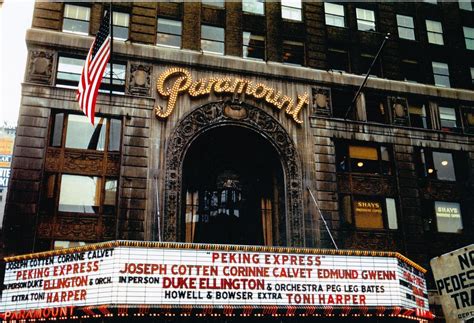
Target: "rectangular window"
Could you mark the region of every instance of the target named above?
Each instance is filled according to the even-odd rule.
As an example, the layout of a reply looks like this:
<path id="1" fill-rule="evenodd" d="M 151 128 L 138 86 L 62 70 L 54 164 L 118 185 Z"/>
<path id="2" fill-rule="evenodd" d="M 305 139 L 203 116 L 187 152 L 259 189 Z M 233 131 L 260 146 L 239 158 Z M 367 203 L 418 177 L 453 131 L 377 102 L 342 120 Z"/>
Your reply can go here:
<path id="1" fill-rule="evenodd" d="M 428 42 L 432 44 L 444 45 L 443 34 L 442 24 L 440 22 L 431 20 L 426 20 L 426 25 L 428 38 Z"/>
<path id="2" fill-rule="evenodd" d="M 339 27 L 345 27 L 345 18 L 344 7 L 343 5 L 325 2 L 324 4 L 325 12 L 325 21 L 326 25 L 334 26 Z"/>
<path id="3" fill-rule="evenodd" d="M 264 15 L 265 12 L 264 7 L 264 0 L 243 0 L 242 3 L 242 8 L 243 12 L 256 14 L 263 15 Z"/>
<path id="4" fill-rule="evenodd" d="M 447 64 L 446 63 L 438 62 L 432 62 L 433 73 L 434 77 L 434 83 L 436 86 L 445 87 L 450 87 L 449 68 Z"/>
<path id="5" fill-rule="evenodd" d="M 459 8 L 462 10 L 472 11 L 473 9 L 472 2 L 470 1 L 463 0 L 459 0 Z"/>
<path id="6" fill-rule="evenodd" d="M 63 25 L 62 31 L 67 32 L 80 34 L 87 35 L 89 34 L 90 8 L 88 7 L 80 6 L 69 4 L 65 4 L 64 8 Z"/>
<path id="7" fill-rule="evenodd" d="M 61 181 L 59 201 L 59 206 L 58 210 L 61 212 L 72 212 L 77 213 L 98 214 L 99 212 L 101 193 L 101 177 L 71 175 L 63 174 L 61 177 Z"/>
<path id="8" fill-rule="evenodd" d="M 470 68 L 471 80 L 471 84 L 474 85 L 474 67 L 472 67 Z"/>
<path id="9" fill-rule="evenodd" d="M 402 76 L 404 80 L 404 81 L 417 83 L 422 81 L 419 65 L 417 61 L 413 60 L 405 59 L 407 60 L 402 60 L 400 68 L 401 68 Z"/>
<path id="10" fill-rule="evenodd" d="M 290 41 L 283 41 L 283 63 L 302 66 L 303 64 L 304 66 L 304 45 L 302 42 Z"/>
<path id="11" fill-rule="evenodd" d="M 121 12 L 117 12 L 113 11 L 113 36 L 115 40 L 127 40 L 129 37 L 129 16 L 131 16 L 127 13 Z"/>
<path id="12" fill-rule="evenodd" d="M 463 27 L 464 36 L 465 40 L 466 49 L 470 50 L 474 50 L 474 28 L 470 27 Z"/>
<path id="13" fill-rule="evenodd" d="M 366 53 L 361 53 L 360 58 L 360 74 L 365 75 L 366 75 L 373 61 L 374 61 L 375 55 L 370 54 Z M 382 71 L 381 56 L 379 56 L 377 60 L 374 64 L 370 73 L 371 77 L 382 77 Z"/>
<path id="14" fill-rule="evenodd" d="M 76 58 L 72 57 L 60 56 L 58 62 L 56 81 L 56 86 L 60 87 L 73 88 L 77 88 L 83 68 L 85 61 L 85 59 Z"/>
<path id="15" fill-rule="evenodd" d="M 201 48 L 203 52 L 208 53 L 220 54 L 223 55 L 225 47 L 224 42 L 225 37 L 224 28 L 211 26 L 207 25 L 201 25 Z"/>
<path id="16" fill-rule="evenodd" d="M 69 115 L 67 123 L 66 141 L 65 146 L 66 148 L 83 149 L 89 149 L 103 151 L 105 148 L 105 142 L 107 119 L 98 117 L 95 117 L 94 127 L 89 121 L 87 117 L 80 115 Z"/>
<path id="17" fill-rule="evenodd" d="M 56 113 L 54 116 L 50 139 L 50 146 L 57 147 L 62 147 L 62 139 L 63 129 L 66 120 L 65 148 L 97 150 L 102 152 L 108 142 L 107 151 L 111 152 L 120 151 L 121 143 L 122 123 L 120 119 L 96 117 L 94 126 L 91 125 L 87 118 L 83 115 L 78 115 L 72 114 L 65 116 L 64 113 Z"/>
<path id="18" fill-rule="evenodd" d="M 357 228 L 372 229 L 384 229 L 383 217 L 383 213 L 382 206 L 380 201 L 369 200 L 365 199 L 361 200 L 354 198 L 354 207 L 355 225 Z"/>
<path id="19" fill-rule="evenodd" d="M 447 131 L 451 131 L 456 129 L 457 128 L 461 128 L 461 125 L 457 117 L 457 114 L 455 109 L 454 108 L 446 107 L 439 106 L 438 109 L 439 109 L 439 113 L 441 129 Z"/>
<path id="20" fill-rule="evenodd" d="M 250 58 L 258 60 L 265 60 L 265 40 L 264 36 L 256 35 L 249 32 L 243 31 L 243 58 Z"/>
<path id="21" fill-rule="evenodd" d="M 415 40 L 414 25 L 413 17 L 402 15 L 397 15 L 399 14 L 396 15 L 397 21 L 399 38 L 401 38 L 411 40 Z"/>
<path id="22" fill-rule="evenodd" d="M 365 93 L 365 102 L 367 118 L 368 121 L 376 122 L 381 123 L 389 123 L 389 116 L 387 106 L 387 98 L 384 96 L 372 93 Z"/>
<path id="23" fill-rule="evenodd" d="M 386 204 L 387 216 L 387 220 L 388 228 L 394 230 L 398 229 L 397 213 L 395 199 L 391 198 L 386 198 L 385 200 Z"/>
<path id="24" fill-rule="evenodd" d="M 334 48 L 330 48 L 329 47 L 327 56 L 328 64 L 329 69 L 333 71 L 345 72 L 349 72 L 350 71 L 349 60 L 349 56 L 347 51 L 340 49 Z"/>
<path id="25" fill-rule="evenodd" d="M 375 18 L 375 14 L 373 10 L 362 9 L 360 8 L 356 8 L 356 14 L 358 30 L 361 31 L 375 31 L 376 29 Z"/>
<path id="26" fill-rule="evenodd" d="M 456 166 L 454 163 L 454 155 L 450 152 L 437 151 L 433 151 L 426 149 L 421 149 L 420 153 L 422 169 L 422 175 L 430 178 L 447 181 L 456 181 Z M 463 174 L 465 173 L 462 169 L 462 160 L 458 159 L 456 163 L 459 164 L 457 168 Z"/>
<path id="27" fill-rule="evenodd" d="M 336 156 L 337 170 L 340 172 L 346 172 L 361 173 L 376 174 L 391 175 L 392 169 L 391 154 L 387 146 L 368 146 L 353 144 L 346 144 L 342 143 L 336 146 Z"/>
<path id="28" fill-rule="evenodd" d="M 302 1 L 300 0 L 281 0 L 281 2 L 282 18 L 297 21 L 302 21 Z"/>
<path id="29" fill-rule="evenodd" d="M 427 129 L 429 128 L 425 103 L 416 101 L 417 100 L 409 100 L 408 103 L 408 107 L 410 119 L 410 123 L 412 127 L 422 128 Z"/>
<path id="30" fill-rule="evenodd" d="M 117 198 L 117 187 L 118 183 L 117 179 L 111 178 L 106 178 L 105 181 L 104 191 L 103 208 L 103 214 L 111 215 L 115 214 Z"/>
<path id="31" fill-rule="evenodd" d="M 455 233 L 460 233 L 463 228 L 461 216 L 461 208 L 459 203 L 435 201 L 435 210 L 437 229 L 438 232 Z"/>
<path id="32" fill-rule="evenodd" d="M 126 66 L 125 64 L 113 63 L 113 71 L 110 70 L 110 63 L 108 63 L 106 67 L 100 88 L 99 92 L 109 92 L 112 88 L 112 92 L 116 94 L 125 94 L 125 86 Z M 110 77 L 112 71 L 112 86 L 110 83 Z"/>
<path id="33" fill-rule="evenodd" d="M 470 134 L 474 134 L 474 108 L 472 107 L 463 107 L 462 110 L 463 121 L 464 127 L 464 132 Z"/>
<path id="34" fill-rule="evenodd" d="M 167 46 L 177 48 L 181 48 L 182 22 L 180 21 L 162 18 L 158 18 L 157 25 L 157 42 L 156 40 L 157 45 Z"/>
<path id="35" fill-rule="evenodd" d="M 220 8 L 224 8 L 225 6 L 225 1 L 223 0 L 202 0 L 202 4 L 205 5 Z"/>

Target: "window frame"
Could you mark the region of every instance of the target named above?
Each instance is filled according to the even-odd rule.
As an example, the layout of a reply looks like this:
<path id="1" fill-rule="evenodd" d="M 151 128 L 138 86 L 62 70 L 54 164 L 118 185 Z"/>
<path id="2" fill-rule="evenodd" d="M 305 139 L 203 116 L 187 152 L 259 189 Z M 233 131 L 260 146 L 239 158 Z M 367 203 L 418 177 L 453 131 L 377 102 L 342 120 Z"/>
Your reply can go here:
<path id="1" fill-rule="evenodd" d="M 246 31 L 244 30 L 242 34 L 243 38 L 242 47 L 243 45 L 242 57 L 246 59 L 249 59 L 259 61 L 265 61 L 266 59 L 266 47 L 265 36 L 256 34 L 250 31 Z M 263 57 L 259 58 L 246 56 L 246 48 L 248 54 L 248 48 L 258 48 L 263 50 Z M 255 40 L 264 42 L 263 43 L 263 47 L 259 46 L 250 46 L 250 43 L 252 39 L 253 36 Z M 245 45 L 245 34 L 248 33 L 249 45 Z"/>
<path id="2" fill-rule="evenodd" d="M 301 0 L 294 1 L 290 0 L 281 0 L 280 5 L 281 3 L 281 11 L 282 19 L 291 21 L 302 22 L 303 20 L 303 1 Z M 285 8 L 289 9 L 289 12 L 295 12 L 299 11 L 299 15 L 298 13 L 299 18 L 295 18 L 291 15 L 285 15 L 286 11 L 283 9 Z M 296 2 L 299 1 L 299 6 L 295 6 L 293 2 Z"/>
<path id="3" fill-rule="evenodd" d="M 435 61 L 432 61 L 432 65 L 433 75 L 434 85 L 437 86 L 446 88 L 450 88 L 451 86 L 450 74 L 449 70 L 449 66 L 447 63 Z M 435 73 L 435 68 L 440 70 L 445 68 L 447 72 L 447 74 Z M 447 79 L 447 85 L 436 81 L 444 80 L 442 79 Z M 435 67 L 435 65 L 439 65 L 437 66 Z M 443 65 L 445 66 L 440 66 Z"/>
<path id="4" fill-rule="evenodd" d="M 340 174 L 346 173 L 347 174 L 352 174 L 374 176 L 394 176 L 394 167 L 393 148 L 390 144 L 374 143 L 370 143 L 355 141 L 340 141 L 336 143 L 336 172 Z M 360 147 L 364 148 L 375 149 L 377 154 L 377 160 L 370 159 L 352 158 L 350 155 L 350 147 Z M 364 161 L 372 161 L 376 163 L 376 172 L 366 171 L 356 171 L 359 169 L 353 169 L 353 163 L 362 161 L 362 166 L 356 165 L 362 169 Z M 384 159 L 382 148 L 386 150 L 388 154 L 388 161 Z"/>
<path id="5" fill-rule="evenodd" d="M 225 55 L 225 29 L 224 27 L 214 26 L 213 25 L 201 24 L 201 36 L 200 40 L 201 46 L 201 51 L 204 53 L 208 54 L 221 55 Z M 217 39 L 207 38 L 203 37 L 203 31 L 203 27 L 207 27 L 205 29 L 209 28 L 213 29 L 216 28 L 215 32 L 218 29 L 222 30 L 222 41 Z M 207 42 L 216 43 L 222 44 L 222 52 L 219 52 L 211 51 L 203 49 L 203 41 Z"/>
<path id="6" fill-rule="evenodd" d="M 343 4 L 327 2 L 324 2 L 325 23 L 326 26 L 329 26 L 342 28 L 346 28 L 345 10 L 345 6 Z M 328 10 L 327 5 L 328 7 L 332 6 L 333 8 L 338 7 L 342 8 L 342 17 L 340 14 L 334 13 L 328 13 Z M 335 24 L 328 23 L 328 17 L 336 18 L 335 22 L 342 18 L 342 26 Z"/>
<path id="7" fill-rule="evenodd" d="M 395 231 L 399 230 L 399 205 L 397 197 L 385 196 L 380 196 L 355 194 L 351 193 L 352 194 L 339 194 L 340 202 L 339 207 L 342 214 L 341 219 L 347 224 L 357 231 L 368 231 L 372 232 L 379 231 Z M 381 212 L 380 216 L 382 223 L 382 227 L 369 227 L 357 226 L 356 202 L 379 203 Z M 389 218 L 389 213 L 388 200 L 393 200 L 393 204 L 395 213 L 394 223 Z M 346 198 L 349 198 L 350 204 L 350 209 L 348 209 L 346 204 L 347 202 Z M 350 211 L 350 215 L 346 213 Z"/>
<path id="8" fill-rule="evenodd" d="M 283 64 L 287 65 L 296 66 L 305 66 L 306 58 L 306 56 L 305 43 L 297 40 L 283 40 L 282 43 L 282 60 Z M 302 60 L 301 64 L 297 63 L 287 62 L 289 61 L 284 59 L 288 56 L 286 56 L 285 45 L 289 46 L 292 48 L 296 48 L 296 46 L 301 47 L 302 53 Z M 288 52 L 290 55 L 291 56 L 291 52 Z"/>
<path id="9" fill-rule="evenodd" d="M 63 32 L 76 34 L 81 35 L 89 35 L 90 33 L 91 17 L 92 10 L 89 6 L 73 3 L 75 4 L 69 3 L 65 3 L 63 9 L 62 26 L 61 31 Z M 65 15 L 68 7 L 75 7 L 89 9 L 87 10 L 88 14 L 88 20 L 84 20 L 76 18 L 71 18 Z M 73 21 L 87 22 L 87 32 L 83 31 L 76 31 L 68 29 L 65 29 L 65 22 L 70 20 Z"/>
<path id="10" fill-rule="evenodd" d="M 398 14 L 396 16 L 397 23 L 398 37 L 402 39 L 416 41 L 415 29 L 414 18 L 411 16 L 410 16 Z M 400 30 L 410 30 L 413 35 L 413 37 L 411 38 L 407 37 L 403 37 L 400 32 Z M 411 19 L 411 26 L 403 25 L 401 23 L 399 19 L 399 17 L 402 19 L 407 19 L 407 18 Z"/>
<path id="11" fill-rule="evenodd" d="M 463 26 L 463 32 L 465 43 L 466 49 L 469 50 L 474 50 L 474 27 Z M 470 32 L 470 36 L 466 35 L 466 31 L 468 31 L 469 34 Z"/>
<path id="12" fill-rule="evenodd" d="M 242 0 L 242 12 L 246 14 L 252 14 L 260 16 L 264 16 L 265 14 L 265 0 Z M 250 4 L 254 4 L 256 3 L 261 3 L 263 9 L 261 13 L 259 12 L 247 10 L 245 9 L 246 5 Z M 256 7 L 258 7 L 257 5 Z"/>
<path id="13" fill-rule="evenodd" d="M 155 42 L 157 46 L 161 46 L 171 48 L 177 48 L 181 49 L 182 47 L 182 22 L 181 20 L 171 19 L 167 17 L 158 17 L 157 19 L 156 40 Z M 168 32 L 161 31 L 159 30 L 160 24 L 160 20 L 165 21 L 176 23 L 179 23 L 179 27 L 180 31 L 179 35 Z M 179 36 L 179 40 L 180 44 L 179 47 L 177 46 L 161 43 L 158 42 L 159 36 L 159 35 L 167 35 L 175 37 Z"/>
<path id="14" fill-rule="evenodd" d="M 123 133 L 123 121 L 121 118 L 101 116 L 96 114 L 96 118 L 106 118 L 107 122 L 106 123 L 104 147 L 104 150 L 90 149 L 86 149 L 66 147 L 66 141 L 69 117 L 71 115 L 78 116 L 82 116 L 81 114 L 73 113 L 68 113 L 67 111 L 59 110 L 55 110 L 51 115 L 48 140 L 48 147 L 60 149 L 83 151 L 90 151 L 111 154 L 120 154 L 122 149 Z M 110 149 L 111 144 L 112 120 L 120 121 L 120 132 L 118 135 L 118 149 Z M 59 142 L 55 144 L 55 138 L 58 138 L 59 135 Z M 61 116 L 59 121 L 55 120 Z"/>
<path id="15" fill-rule="evenodd" d="M 362 8 L 356 7 L 356 17 L 357 29 L 358 31 L 371 32 L 377 31 L 376 14 L 375 10 L 364 8 Z M 360 29 L 360 24 L 361 22 L 366 24 L 367 25 L 373 25 L 373 29 Z M 370 20 L 366 19 L 366 14 L 368 13 L 371 12 L 373 16 L 373 20 Z M 359 17 L 359 13 L 364 13 L 364 17 Z"/>
<path id="16" fill-rule="evenodd" d="M 113 39 L 117 41 L 126 41 L 129 39 L 130 35 L 130 13 L 125 11 L 119 10 L 118 10 L 115 8 L 113 8 L 112 11 L 112 19 L 114 31 L 115 31 L 115 28 L 126 28 L 127 32 L 127 36 L 126 38 L 118 37 L 117 38 L 115 34 L 114 35 Z M 118 25 L 114 23 L 115 17 L 116 15 L 120 15 L 119 14 L 127 15 L 127 24 L 126 26 L 122 25 Z"/>
<path id="17" fill-rule="evenodd" d="M 445 45 L 444 42 L 444 35 L 442 23 L 439 21 L 434 20 L 426 19 L 425 22 L 427 34 L 427 40 L 429 44 L 440 45 Z M 439 29 L 436 28 L 439 27 Z M 435 28 L 433 27 L 436 26 Z"/>

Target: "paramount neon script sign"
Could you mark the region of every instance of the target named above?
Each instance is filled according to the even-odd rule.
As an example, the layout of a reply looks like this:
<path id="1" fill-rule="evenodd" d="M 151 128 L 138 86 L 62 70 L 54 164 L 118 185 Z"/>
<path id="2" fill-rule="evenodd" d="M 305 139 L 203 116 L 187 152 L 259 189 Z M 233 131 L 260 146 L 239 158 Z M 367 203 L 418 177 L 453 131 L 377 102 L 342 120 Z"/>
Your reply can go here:
<path id="1" fill-rule="evenodd" d="M 144 308 L 204 308 L 214 310 L 235 310 L 249 308 L 256 311 L 278 308 L 292 311 L 327 308 L 366 313 L 370 310 L 377 311 L 391 309 L 390 314 L 406 312 L 418 317 L 429 317 L 427 293 L 423 269 L 399 254 L 378 252 L 342 251 L 253 247 L 197 245 L 172 243 L 145 243 L 117 241 L 66 250 L 6 258 L 6 269 L 0 311 L 4 319 L 16 319 L 64 316 L 72 317 L 73 313 L 86 313 L 93 308 L 100 310 L 99 314 L 110 313 L 106 308 Z"/>
<path id="2" fill-rule="evenodd" d="M 209 95 L 213 92 L 217 94 L 239 95 L 244 94 L 267 103 L 278 110 L 284 110 L 289 117 L 295 122 L 299 124 L 304 122 L 299 118 L 299 114 L 303 107 L 309 104 L 309 97 L 307 93 L 297 96 L 296 100 L 262 83 L 256 83 L 244 78 L 232 78 L 228 77 L 220 78 L 204 78 L 193 81 L 191 74 L 187 69 L 181 68 L 170 68 L 164 72 L 158 77 L 157 84 L 157 90 L 161 97 L 168 99 L 166 107 L 159 107 L 155 108 L 155 115 L 160 118 L 165 118 L 169 117 L 175 108 L 179 96 L 187 92 L 190 97 L 199 97 Z"/>

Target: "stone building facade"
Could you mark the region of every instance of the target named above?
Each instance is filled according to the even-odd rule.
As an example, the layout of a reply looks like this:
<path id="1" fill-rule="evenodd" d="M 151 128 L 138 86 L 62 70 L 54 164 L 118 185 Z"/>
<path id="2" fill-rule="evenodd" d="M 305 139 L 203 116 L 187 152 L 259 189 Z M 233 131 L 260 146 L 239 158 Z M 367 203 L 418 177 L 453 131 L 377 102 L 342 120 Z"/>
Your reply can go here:
<path id="1" fill-rule="evenodd" d="M 429 259 L 474 241 L 474 146 L 474 87 L 473 12 L 467 3 L 352 3 L 330 4 L 310 2 L 288 6 L 285 2 L 220 2 L 113 3 L 117 36 L 113 46 L 113 86 L 106 84 L 97 99 L 97 127 L 89 129 L 74 97 L 78 74 L 106 7 L 99 3 L 36 2 L 32 27 L 25 36 L 29 51 L 3 228 L 8 255 L 117 239 L 250 244 L 334 248 L 324 221 L 339 248 L 397 251 L 428 268 Z M 369 80 L 354 104 L 350 104 L 386 34 L 391 33 Z"/>

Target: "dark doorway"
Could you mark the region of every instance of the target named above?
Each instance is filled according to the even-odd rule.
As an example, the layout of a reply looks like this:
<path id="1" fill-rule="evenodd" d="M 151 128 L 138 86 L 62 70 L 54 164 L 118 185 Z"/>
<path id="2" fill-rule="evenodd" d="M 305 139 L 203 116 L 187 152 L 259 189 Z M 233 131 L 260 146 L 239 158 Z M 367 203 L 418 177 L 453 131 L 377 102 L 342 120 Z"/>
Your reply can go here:
<path id="1" fill-rule="evenodd" d="M 223 126 L 209 130 L 198 136 L 187 151 L 183 165 L 183 209 L 184 242 L 259 245 L 279 245 L 281 241 L 287 241 L 283 229 L 281 233 L 279 228 L 284 228 L 284 207 L 283 174 L 280 159 L 275 149 L 264 137 L 253 131 L 243 127 L 233 126 Z"/>

